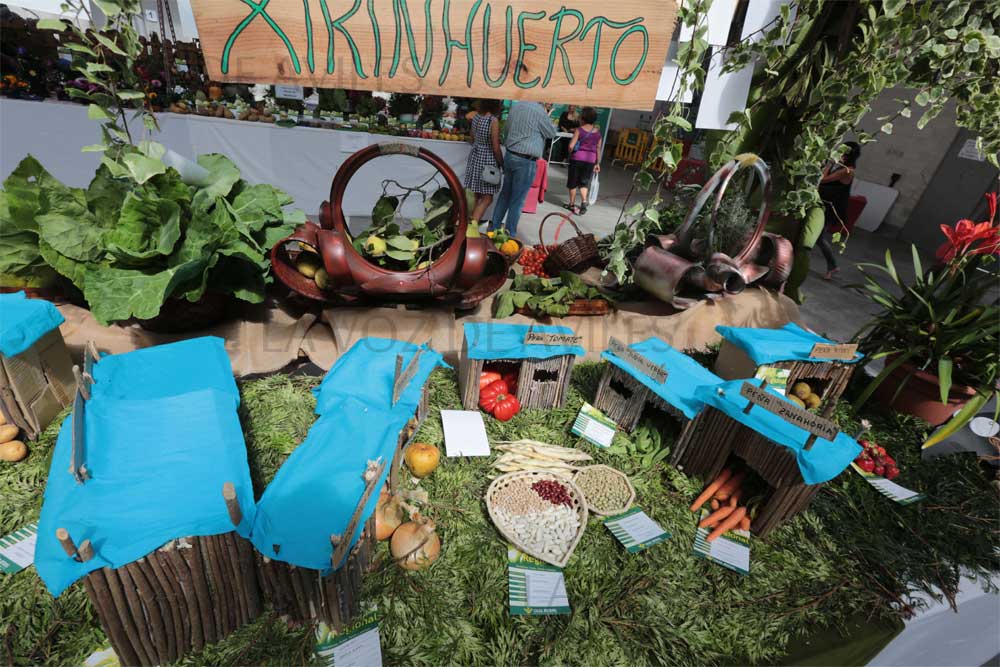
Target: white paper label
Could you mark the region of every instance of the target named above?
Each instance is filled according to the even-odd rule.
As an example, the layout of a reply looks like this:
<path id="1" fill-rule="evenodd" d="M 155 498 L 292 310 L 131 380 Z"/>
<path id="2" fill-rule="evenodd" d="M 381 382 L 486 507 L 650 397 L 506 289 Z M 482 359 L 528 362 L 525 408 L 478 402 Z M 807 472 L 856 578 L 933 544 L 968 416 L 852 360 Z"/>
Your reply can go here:
<path id="1" fill-rule="evenodd" d="M 302 86 L 282 85 L 275 85 L 275 97 L 281 99 L 300 100 L 304 100 L 304 92 Z"/>

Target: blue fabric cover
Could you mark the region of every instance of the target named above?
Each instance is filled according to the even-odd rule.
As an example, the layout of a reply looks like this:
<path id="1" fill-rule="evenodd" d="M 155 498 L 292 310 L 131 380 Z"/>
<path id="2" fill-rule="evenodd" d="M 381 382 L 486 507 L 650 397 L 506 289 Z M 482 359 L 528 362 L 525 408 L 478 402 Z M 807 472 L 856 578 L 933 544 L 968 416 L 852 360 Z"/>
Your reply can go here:
<path id="1" fill-rule="evenodd" d="M 682 412 L 687 418 L 692 419 L 700 413 L 703 407 L 703 401 L 695 395 L 698 388 L 705 385 L 713 386 L 723 382 L 720 378 L 690 357 L 655 337 L 651 337 L 643 341 L 628 346 L 668 371 L 665 383 L 659 383 L 641 371 L 632 367 L 629 363 L 608 350 L 602 352 L 602 358 L 618 367 L 643 384 L 670 405 Z"/>
<path id="2" fill-rule="evenodd" d="M 810 452 L 803 448 L 809 436 L 807 431 L 784 420 L 773 413 L 759 406 L 753 407 L 748 415 L 742 412 L 749 401 L 740 395 L 741 383 L 748 382 L 759 387 L 764 382 L 760 379 L 739 379 L 721 383 L 715 387 L 703 386 L 696 389 L 696 394 L 704 403 L 722 411 L 735 420 L 753 429 L 770 440 L 791 449 L 795 454 L 803 480 L 808 484 L 819 484 L 834 478 L 849 465 L 860 452 L 861 448 L 856 441 L 844 433 L 839 431 L 833 442 L 818 436 Z M 787 398 L 772 388 L 768 386 L 765 390 L 790 403 Z"/>
<path id="3" fill-rule="evenodd" d="M 580 345 L 559 346 L 531 344 L 526 346 L 523 342 L 526 333 L 530 330 L 536 333 L 547 333 L 573 335 L 574 331 L 566 326 L 553 326 L 510 324 L 503 324 L 494 322 L 464 323 L 464 335 L 468 348 L 468 359 L 523 359 L 528 358 L 541 359 L 567 355 L 583 356 L 586 352 Z"/>
<path id="4" fill-rule="evenodd" d="M 794 323 L 789 323 L 779 329 L 741 328 L 718 325 L 715 329 L 722 337 L 741 348 L 757 366 L 783 361 L 800 361 L 823 362 L 824 358 L 809 356 L 815 343 L 836 344 L 835 342 L 808 331 Z M 844 363 L 855 363 L 861 360 L 864 355 L 857 352 L 853 361 L 835 360 Z"/>
<path id="5" fill-rule="evenodd" d="M 40 520 L 35 562 L 39 574 L 54 597 L 87 572 L 106 566 L 116 568 L 143 557 L 170 540 L 193 535 L 213 535 L 233 530 L 222 494 L 223 483 L 233 482 L 244 517 L 237 531 L 247 537 L 253 524 L 255 506 L 243 435 L 237 413 L 238 395 L 221 339 L 201 338 L 103 358 L 94 367 L 95 382 L 91 399 L 86 402 L 84 460 L 92 478 L 79 485 L 69 471 L 72 441 L 72 416 L 63 422 L 52 459 Z M 65 527 L 77 545 L 90 538 L 96 557 L 82 564 L 66 556 L 55 536 L 55 530 Z M 185 366 L 200 373 L 189 379 L 179 375 Z M 123 381 L 134 382 L 134 393 Z"/>
<path id="6" fill-rule="evenodd" d="M 39 299 L 28 299 L 23 291 L 7 294 L 0 294 L 0 353 L 6 357 L 13 357 L 27 350 L 41 337 L 60 326 L 65 319 L 52 303 Z"/>
<path id="7" fill-rule="evenodd" d="M 331 534 L 343 535 L 365 487 L 363 477 L 368 461 L 385 460 L 386 466 L 376 489 L 365 506 L 350 543 L 351 547 L 358 541 L 365 522 L 375 509 L 381 487 L 388 475 L 400 432 L 417 410 L 423 387 L 434 368 L 444 364 L 441 355 L 427 347 L 390 339 L 366 338 L 360 340 L 337 361 L 316 391 L 318 420 L 312 426 L 305 440 L 281 467 L 259 501 L 252 538 L 255 547 L 266 557 L 325 572 L 331 571 Z M 393 407 L 392 396 L 396 354 L 403 354 L 405 366 L 418 349 L 423 349 L 416 374 Z"/>

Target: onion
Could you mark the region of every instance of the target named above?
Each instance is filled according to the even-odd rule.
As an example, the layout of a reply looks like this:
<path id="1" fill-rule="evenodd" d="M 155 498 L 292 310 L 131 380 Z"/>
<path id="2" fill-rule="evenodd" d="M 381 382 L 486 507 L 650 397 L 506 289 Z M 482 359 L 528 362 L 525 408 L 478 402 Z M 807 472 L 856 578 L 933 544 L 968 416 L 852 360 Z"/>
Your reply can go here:
<path id="1" fill-rule="evenodd" d="M 409 570 L 419 570 L 427 567 L 437 559 L 440 553 L 440 539 L 435 530 L 435 525 L 433 521 L 420 519 L 402 524 L 393 534 L 390 546 L 393 557 L 402 568 Z"/>
<path id="2" fill-rule="evenodd" d="M 403 521 L 403 512 L 398 497 L 390 494 L 384 488 L 380 495 L 375 512 L 376 522 L 376 540 L 381 541 L 389 539 L 394 533 Z"/>

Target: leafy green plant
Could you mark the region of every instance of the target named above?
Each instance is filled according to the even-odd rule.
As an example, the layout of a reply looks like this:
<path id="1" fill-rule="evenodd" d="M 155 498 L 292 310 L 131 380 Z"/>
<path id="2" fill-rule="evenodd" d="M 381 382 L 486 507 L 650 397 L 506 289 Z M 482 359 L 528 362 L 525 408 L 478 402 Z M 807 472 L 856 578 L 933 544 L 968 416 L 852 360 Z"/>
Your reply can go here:
<path id="1" fill-rule="evenodd" d="M 226 157 L 215 153 L 199 156 L 197 162 L 209 175 L 199 186 L 185 185 L 177 171 L 161 162 L 165 149 L 159 144 L 144 141 L 138 151 L 124 153 L 121 160 L 102 163 L 88 188 L 69 188 L 53 177 L 31 155 L 24 159 L 6 180 L 0 198 L 0 273 L 24 276 L 50 269 L 70 280 L 83 294 L 99 323 L 155 317 L 168 297 L 197 301 L 208 291 L 225 294 L 253 303 L 262 301 L 270 279 L 268 255 L 271 246 L 306 220 L 302 211 L 285 212 L 292 199 L 271 185 L 251 185 L 242 180 L 238 168 Z"/>
<path id="2" fill-rule="evenodd" d="M 917 249 L 911 247 L 916 276 L 911 284 L 902 280 L 893 264 L 890 251 L 886 251 L 885 266 L 867 264 L 858 266 L 866 281 L 855 289 L 884 309 L 856 334 L 861 350 L 872 359 L 886 358 L 886 366 L 869 384 L 856 401 L 855 408 L 860 407 L 895 370 L 906 363 L 939 377 L 941 402 L 947 403 L 949 392 L 955 382 L 975 388 L 976 395 L 928 444 L 940 441 L 962 427 L 996 394 L 1000 368 L 1000 307 L 990 293 L 995 290 L 1000 234 L 990 220 L 976 225 L 964 219 L 953 229 L 949 228 L 949 240 L 938 251 L 938 264 L 924 274 Z M 885 273 L 892 281 L 892 291 L 882 286 L 870 273 L 871 268 Z M 996 198 L 992 195 L 991 218 L 996 216 Z"/>
<path id="3" fill-rule="evenodd" d="M 757 224 L 757 212 L 750 207 L 740 189 L 731 185 L 720 204 L 713 231 L 713 250 L 735 256 L 743 247 L 746 240 Z M 714 200 L 710 200 L 700 212 L 693 230 L 694 238 L 707 240 L 709 236 L 709 228 Z"/>
<path id="4" fill-rule="evenodd" d="M 127 111 L 133 111 L 132 120 L 140 119 L 148 131 L 159 129 L 156 119 L 147 103 L 142 80 L 135 67 L 144 58 L 144 49 L 135 26 L 142 9 L 140 0 L 94 0 L 93 5 L 98 7 L 107 19 L 102 22 L 95 21 L 91 11 L 91 4 L 85 0 L 64 0 L 61 5 L 62 12 L 73 12 L 77 19 L 76 23 L 59 19 L 40 19 L 38 28 L 62 33 L 61 45 L 73 53 L 72 66 L 90 83 L 98 88 L 91 92 L 78 88 L 67 88 L 66 92 L 71 98 L 89 101 L 88 118 L 101 122 L 102 142 L 83 148 L 85 152 L 105 152 L 104 160 L 112 162 L 118 159 L 126 148 L 135 143 L 128 125 Z M 89 27 L 85 29 L 79 25 L 82 18 Z"/>
<path id="5" fill-rule="evenodd" d="M 420 104 L 418 96 L 413 94 L 397 93 L 393 93 L 390 97 L 388 104 L 389 112 L 393 116 L 398 117 L 405 114 L 414 115 L 418 113 L 420 108 Z"/>
<path id="6" fill-rule="evenodd" d="M 517 308 L 526 308 L 537 315 L 546 315 L 561 317 L 568 315 L 570 307 L 576 299 L 601 299 L 606 298 L 600 290 L 583 282 L 579 276 L 570 272 L 562 272 L 558 279 L 542 278 L 520 274 L 516 276 L 510 288 L 498 296 L 495 316 L 498 320 L 511 316 Z"/>

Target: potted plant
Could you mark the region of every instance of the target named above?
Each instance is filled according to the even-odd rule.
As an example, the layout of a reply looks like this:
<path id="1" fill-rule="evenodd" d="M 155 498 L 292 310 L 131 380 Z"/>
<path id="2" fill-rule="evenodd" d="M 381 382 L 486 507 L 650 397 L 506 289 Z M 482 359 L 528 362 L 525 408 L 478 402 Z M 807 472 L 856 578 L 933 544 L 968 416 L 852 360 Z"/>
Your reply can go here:
<path id="1" fill-rule="evenodd" d="M 912 249 L 916 277 L 909 283 L 901 279 L 887 250 L 885 266 L 860 265 L 866 283 L 855 288 L 884 309 L 854 336 L 870 359 L 885 358 L 886 366 L 871 382 L 855 403 L 855 410 L 874 394 L 882 404 L 895 410 L 920 417 L 934 425 L 952 420 L 935 438 L 939 441 L 963 426 L 996 393 L 1000 351 L 1000 306 L 989 297 L 996 284 L 997 254 L 1000 249 L 1000 231 L 996 225 L 997 196 L 989 194 L 989 220 L 976 224 L 969 220 L 961 220 L 953 227 L 941 226 L 947 241 L 937 250 L 935 267 L 923 273 L 917 249 Z M 888 275 L 896 289 L 890 291 L 873 278 L 866 268 L 875 268 Z"/>
<path id="2" fill-rule="evenodd" d="M 417 96 L 412 94 L 394 93 L 390 96 L 389 105 L 389 110 L 391 115 L 399 119 L 400 123 L 413 123 L 420 108 L 420 104 Z"/>

